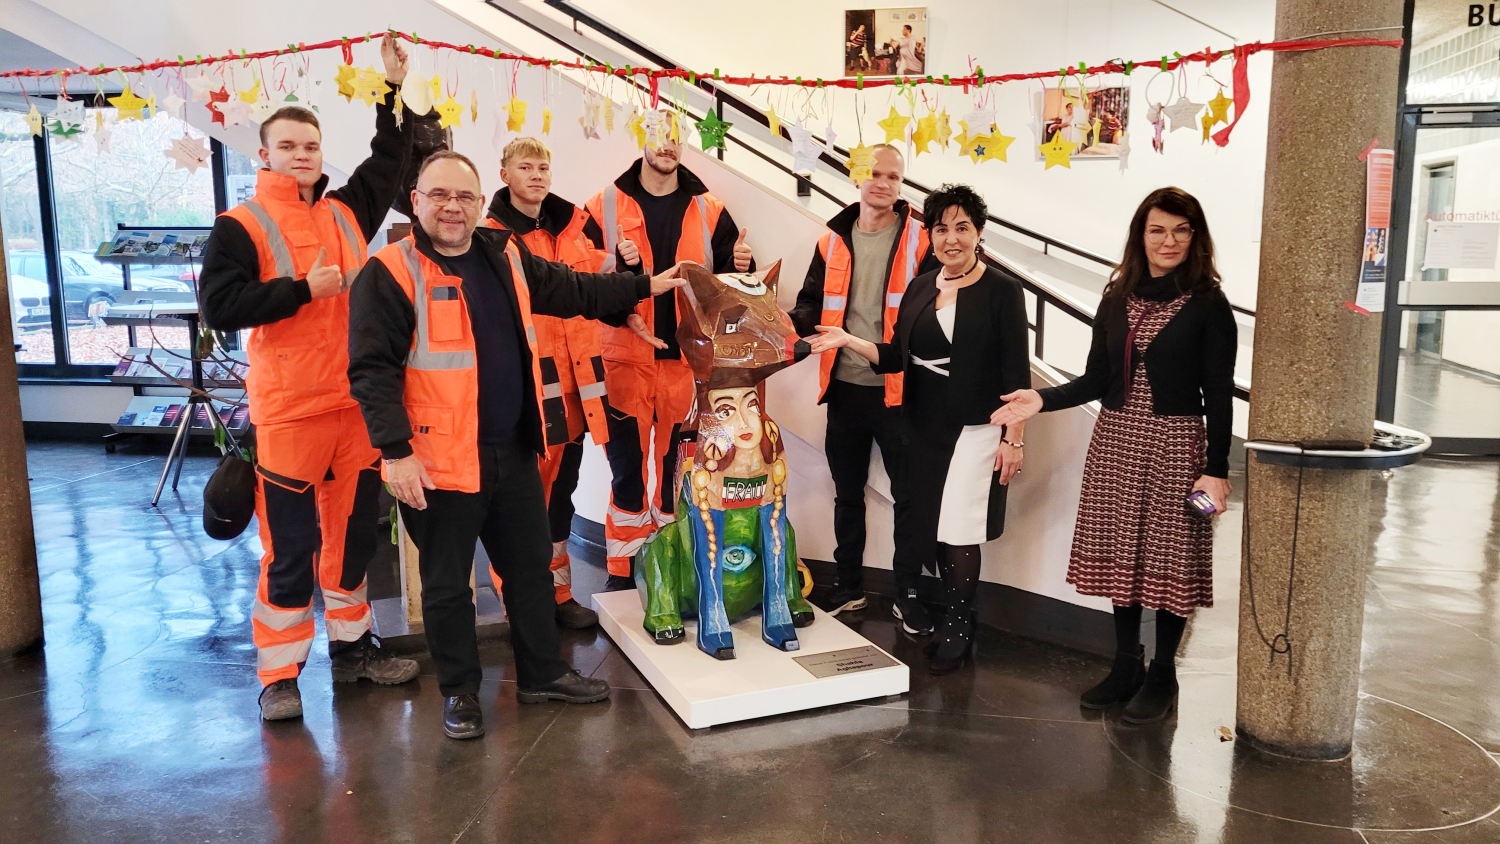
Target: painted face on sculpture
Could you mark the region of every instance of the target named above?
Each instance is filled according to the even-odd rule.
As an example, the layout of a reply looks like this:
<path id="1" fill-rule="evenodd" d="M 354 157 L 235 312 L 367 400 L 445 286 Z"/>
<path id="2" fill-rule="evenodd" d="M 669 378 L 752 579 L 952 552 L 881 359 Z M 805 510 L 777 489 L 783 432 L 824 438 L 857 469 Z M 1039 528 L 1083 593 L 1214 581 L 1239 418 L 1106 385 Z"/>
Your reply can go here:
<path id="1" fill-rule="evenodd" d="M 764 435 L 764 430 L 759 393 L 755 387 L 712 390 L 708 393 L 709 417 L 713 424 L 726 432 L 734 448 L 738 450 L 758 450 Z"/>

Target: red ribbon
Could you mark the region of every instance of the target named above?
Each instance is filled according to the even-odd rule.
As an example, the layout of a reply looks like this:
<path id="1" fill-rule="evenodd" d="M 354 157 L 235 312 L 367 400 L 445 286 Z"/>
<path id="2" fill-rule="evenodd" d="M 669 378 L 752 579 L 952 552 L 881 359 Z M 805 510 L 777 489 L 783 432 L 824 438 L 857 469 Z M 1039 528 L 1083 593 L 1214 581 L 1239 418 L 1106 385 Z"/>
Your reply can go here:
<path id="1" fill-rule="evenodd" d="M 1223 147 L 1229 142 L 1231 133 L 1244 114 L 1249 104 L 1251 94 L 1248 79 L 1248 59 L 1250 54 L 1247 47 L 1252 45 L 1242 45 L 1234 47 L 1235 64 L 1232 77 L 1234 97 L 1234 118 L 1225 128 L 1211 136 L 1218 146 Z"/>

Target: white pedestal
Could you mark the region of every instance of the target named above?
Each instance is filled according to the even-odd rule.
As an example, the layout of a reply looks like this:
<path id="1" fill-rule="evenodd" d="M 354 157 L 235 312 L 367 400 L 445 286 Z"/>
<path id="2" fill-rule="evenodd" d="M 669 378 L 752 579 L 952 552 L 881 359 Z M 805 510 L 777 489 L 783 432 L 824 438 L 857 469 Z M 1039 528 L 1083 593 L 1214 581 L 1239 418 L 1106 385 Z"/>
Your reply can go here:
<path id="1" fill-rule="evenodd" d="M 687 620 L 685 640 L 673 645 L 657 645 L 642 626 L 644 613 L 636 590 L 594 594 L 592 602 L 606 633 L 688 727 L 695 729 L 778 714 L 905 693 L 909 690 L 909 668 L 892 657 L 894 665 L 819 679 L 793 658 L 873 646 L 867 639 L 817 608 L 815 623 L 797 631 L 800 649 L 789 653 L 773 649 L 760 638 L 760 615 L 755 612 L 733 625 L 736 659 L 719 661 L 697 649 L 695 623 Z"/>

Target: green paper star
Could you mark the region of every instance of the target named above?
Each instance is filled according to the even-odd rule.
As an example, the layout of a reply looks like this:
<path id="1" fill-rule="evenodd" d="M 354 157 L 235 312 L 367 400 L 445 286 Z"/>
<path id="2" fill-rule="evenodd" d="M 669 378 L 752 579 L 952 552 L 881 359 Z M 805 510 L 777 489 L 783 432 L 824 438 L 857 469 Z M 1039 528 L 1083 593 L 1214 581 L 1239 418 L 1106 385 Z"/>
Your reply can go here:
<path id="1" fill-rule="evenodd" d="M 697 122 L 695 126 L 699 132 L 703 150 L 708 151 L 716 148 L 721 149 L 726 148 L 725 135 L 733 124 L 722 120 L 714 113 L 710 111 L 705 120 Z"/>

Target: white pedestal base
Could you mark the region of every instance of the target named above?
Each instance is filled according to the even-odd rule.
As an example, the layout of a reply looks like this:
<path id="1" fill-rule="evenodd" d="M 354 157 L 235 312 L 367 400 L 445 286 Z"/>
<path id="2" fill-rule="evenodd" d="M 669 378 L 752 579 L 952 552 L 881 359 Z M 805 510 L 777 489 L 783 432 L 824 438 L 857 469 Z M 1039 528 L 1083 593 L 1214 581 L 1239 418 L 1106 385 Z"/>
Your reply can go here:
<path id="1" fill-rule="evenodd" d="M 872 645 L 866 638 L 816 608 L 816 622 L 797 631 L 801 650 L 789 653 L 777 650 L 761 641 L 759 614 L 755 612 L 733 625 L 736 659 L 719 661 L 697 649 L 695 621 L 686 621 L 686 639 L 674 645 L 657 645 L 642 626 L 644 614 L 636 590 L 594 594 L 592 602 L 603 629 L 687 726 L 694 729 L 825 706 L 901 694 L 909 691 L 909 669 L 904 663 L 818 679 L 793 658 Z"/>

